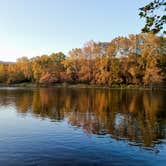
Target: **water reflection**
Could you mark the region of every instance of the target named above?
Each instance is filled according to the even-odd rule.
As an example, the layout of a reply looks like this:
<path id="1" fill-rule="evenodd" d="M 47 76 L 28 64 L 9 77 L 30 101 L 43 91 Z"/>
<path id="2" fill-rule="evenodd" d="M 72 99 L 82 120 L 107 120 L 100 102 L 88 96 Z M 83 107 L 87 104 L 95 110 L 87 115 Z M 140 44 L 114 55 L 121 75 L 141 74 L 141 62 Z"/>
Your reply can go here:
<path id="1" fill-rule="evenodd" d="M 10 105 L 15 107 L 19 114 L 26 116 L 30 112 L 33 116 L 52 119 L 50 121 L 62 121 L 65 117 L 69 124 L 80 128 L 89 134 L 93 134 L 102 135 L 109 134 L 112 138 L 120 140 L 127 139 L 129 144 L 147 147 L 153 147 L 157 144 L 161 143 L 162 139 L 166 139 L 166 107 L 164 101 L 166 94 L 165 92 L 154 92 L 154 93 L 146 91 L 130 91 L 110 90 L 88 89 L 76 89 L 50 88 L 48 89 L 43 88 L 39 89 L 15 89 L 11 90 L 1 89 L 0 92 L 0 105 L 6 106 Z"/>

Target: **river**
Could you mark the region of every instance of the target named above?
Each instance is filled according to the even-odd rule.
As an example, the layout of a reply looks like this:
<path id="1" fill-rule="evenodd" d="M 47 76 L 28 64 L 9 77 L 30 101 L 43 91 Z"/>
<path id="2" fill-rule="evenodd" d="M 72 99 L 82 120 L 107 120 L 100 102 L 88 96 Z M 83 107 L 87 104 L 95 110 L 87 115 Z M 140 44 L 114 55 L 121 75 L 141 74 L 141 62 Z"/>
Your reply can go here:
<path id="1" fill-rule="evenodd" d="M 0 165 L 5 166 L 48 166 L 53 166 L 70 165 L 74 166 L 81 165 L 92 166 L 137 165 L 152 166 L 165 165 L 166 161 L 166 91 L 158 91 L 154 92 L 150 91 L 132 90 L 118 90 L 75 88 L 0 88 Z"/>

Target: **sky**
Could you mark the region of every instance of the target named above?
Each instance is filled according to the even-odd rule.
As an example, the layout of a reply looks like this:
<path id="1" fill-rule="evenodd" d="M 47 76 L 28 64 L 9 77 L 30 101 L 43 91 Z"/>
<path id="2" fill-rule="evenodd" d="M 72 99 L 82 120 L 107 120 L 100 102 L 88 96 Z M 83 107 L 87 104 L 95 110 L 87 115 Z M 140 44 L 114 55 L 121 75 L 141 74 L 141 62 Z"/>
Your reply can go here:
<path id="1" fill-rule="evenodd" d="M 30 58 L 35 56 L 39 56 L 43 54 L 49 54 L 61 51 L 67 54 L 72 48 L 81 48 L 88 40 L 101 41 L 105 42 L 109 41 L 118 36 L 127 36 L 130 34 L 140 33 L 140 30 L 144 22 L 139 18 L 138 13 L 139 13 L 138 8 L 143 6 L 149 2 L 149 0 L 0 0 L 0 60 L 7 61 L 16 61 L 18 57 L 26 56 Z"/>

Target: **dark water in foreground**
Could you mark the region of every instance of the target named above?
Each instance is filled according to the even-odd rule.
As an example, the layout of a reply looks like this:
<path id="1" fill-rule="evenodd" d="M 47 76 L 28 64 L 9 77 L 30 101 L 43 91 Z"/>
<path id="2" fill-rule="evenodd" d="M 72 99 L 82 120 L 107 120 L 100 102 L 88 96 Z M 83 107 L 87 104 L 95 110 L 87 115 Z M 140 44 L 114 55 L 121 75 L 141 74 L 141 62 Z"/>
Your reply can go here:
<path id="1" fill-rule="evenodd" d="M 90 166 L 115 165 L 155 165 L 166 165 L 166 92 L 130 91 L 110 90 L 88 89 L 63 89 L 59 88 L 55 89 L 24 89 L 10 88 L 6 89 L 0 88 L 0 165 L 5 166 L 21 166 L 25 165 L 32 166 L 73 165 L 71 166 L 82 165 Z"/>

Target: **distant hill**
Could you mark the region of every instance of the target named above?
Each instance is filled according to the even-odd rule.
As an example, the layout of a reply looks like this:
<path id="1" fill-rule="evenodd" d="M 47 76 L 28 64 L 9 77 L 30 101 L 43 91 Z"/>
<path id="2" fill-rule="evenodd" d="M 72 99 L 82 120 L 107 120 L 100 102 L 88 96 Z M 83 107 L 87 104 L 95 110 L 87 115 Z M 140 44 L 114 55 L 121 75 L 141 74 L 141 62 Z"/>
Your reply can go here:
<path id="1" fill-rule="evenodd" d="M 12 62 L 0 61 L 0 64 L 14 64 L 16 62 Z"/>

